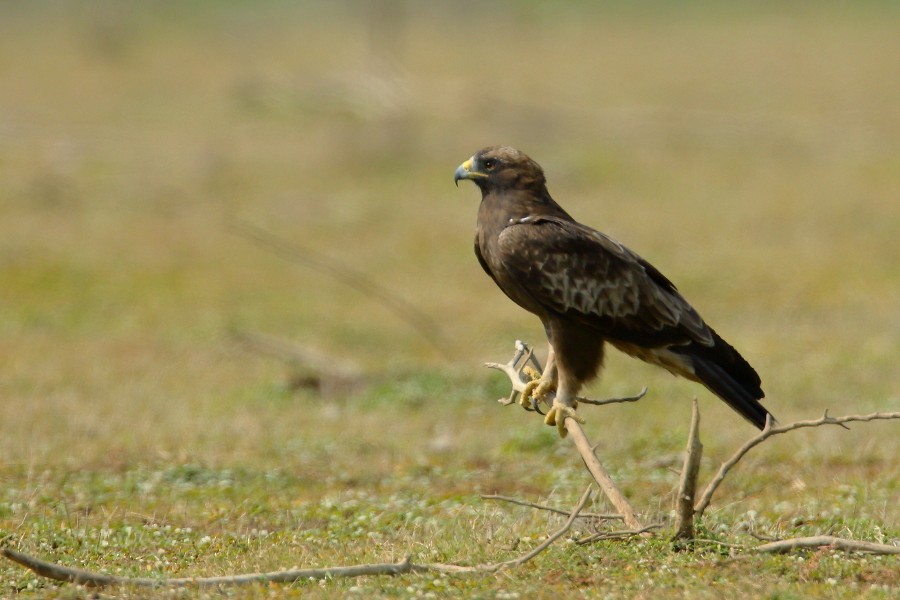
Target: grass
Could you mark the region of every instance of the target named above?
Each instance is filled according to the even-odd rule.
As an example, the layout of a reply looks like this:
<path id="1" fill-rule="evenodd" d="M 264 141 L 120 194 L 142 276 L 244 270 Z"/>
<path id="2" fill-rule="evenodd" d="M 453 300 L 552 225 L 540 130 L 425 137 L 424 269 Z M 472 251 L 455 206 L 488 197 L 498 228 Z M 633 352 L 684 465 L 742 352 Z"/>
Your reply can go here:
<path id="1" fill-rule="evenodd" d="M 900 97 L 896 9 L 882 3 L 818 8 L 798 2 L 738 9 L 714 2 L 661 10 L 658 4 L 563 10 L 538 2 L 509 5 L 418 8 L 397 3 L 395 16 L 323 6 L 164 3 L 152 8 L 105 2 L 78 12 L 59 2 L 7 6 L 0 22 L 0 329 L 0 535 L 7 544 L 64 564 L 120 574 L 155 576 L 209 575 L 402 559 L 478 562 L 511 558 L 560 525 L 559 518 L 479 499 L 489 492 L 571 507 L 587 482 L 574 450 L 521 411 L 492 403 L 506 393 L 502 378 L 479 364 L 509 358 L 515 337 L 541 343 L 540 326 L 496 291 L 470 254 L 477 192 L 450 184 L 453 168 L 482 145 L 510 142 L 545 165 L 553 195 L 580 219 L 616 236 L 657 265 L 762 374 L 770 408 L 782 420 L 896 409 L 900 390 L 900 235 Z M 900 586 L 897 559 L 816 553 L 732 559 L 719 547 L 679 554 L 663 538 L 579 547 L 559 542 L 526 568 L 477 578 L 415 575 L 169 595 L 456 597 L 892 597 Z M 705 521 L 705 537 L 753 545 L 752 533 L 792 537 L 822 532 L 888 543 L 900 537 L 898 443 L 894 424 L 795 432 L 757 448 L 722 487 Z M 601 442 L 603 460 L 648 520 L 668 519 L 693 394 L 701 398 L 705 455 L 702 479 L 753 431 L 698 387 L 622 357 L 610 356 L 603 380 L 589 391 L 596 396 L 632 393 L 647 383 L 651 394 L 635 406 L 614 406 L 588 413 L 587 433 Z M 387 309 L 318 272 L 287 263 L 227 230 L 228 218 L 244 219 L 361 269 L 438 321 L 446 341 L 440 352 Z M 359 363 L 368 385 L 323 396 L 291 386 L 292 368 L 238 348 L 228 333 L 235 328 L 277 334 Z M 47 582 L 0 563 L 0 595 L 75 598 L 88 592 Z"/>

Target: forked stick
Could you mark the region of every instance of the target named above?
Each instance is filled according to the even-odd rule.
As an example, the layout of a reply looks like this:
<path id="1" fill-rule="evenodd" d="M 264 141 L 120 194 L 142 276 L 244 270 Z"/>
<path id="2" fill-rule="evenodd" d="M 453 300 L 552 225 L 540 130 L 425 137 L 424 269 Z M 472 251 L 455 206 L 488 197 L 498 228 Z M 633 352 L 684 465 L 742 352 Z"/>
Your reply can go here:
<path id="1" fill-rule="evenodd" d="M 706 488 L 695 508 L 695 515 L 699 520 L 708 507 L 713 495 L 728 473 L 750 450 L 770 437 L 801 428 L 816 427 L 827 425 L 839 425 L 846 428 L 845 423 L 852 422 L 865 422 L 875 420 L 900 419 L 900 412 L 879 412 L 862 415 L 849 415 L 838 417 L 830 417 L 826 409 L 824 416 L 814 420 L 799 421 L 781 426 L 774 426 L 771 416 L 767 417 L 766 425 L 761 432 L 749 440 L 735 452 L 733 456 L 723 463 L 714 477 Z"/>
<path id="2" fill-rule="evenodd" d="M 695 514 L 694 505 L 697 481 L 703 448 L 699 435 L 699 426 L 700 418 L 698 400 L 694 397 L 692 405 L 692 416 L 683 466 L 676 501 L 676 531 L 673 540 L 692 540 L 695 536 L 694 520 Z"/>
<path id="3" fill-rule="evenodd" d="M 603 492 L 623 518 L 626 525 L 634 530 L 641 530 L 645 528 L 637 518 L 633 508 L 597 458 L 592 445 L 587 438 L 580 424 L 572 418 L 566 418 L 565 425 L 586 466 Z M 515 353 L 512 360 L 505 364 L 495 363 L 488 363 L 484 366 L 502 371 L 509 377 L 512 387 L 512 391 L 508 399 L 498 400 L 502 404 L 510 404 L 525 388 L 525 382 L 522 378 L 522 371 L 532 355 L 530 350 L 524 342 L 517 340 Z M 518 364 L 521 358 L 527 355 L 528 357 L 522 365 Z"/>

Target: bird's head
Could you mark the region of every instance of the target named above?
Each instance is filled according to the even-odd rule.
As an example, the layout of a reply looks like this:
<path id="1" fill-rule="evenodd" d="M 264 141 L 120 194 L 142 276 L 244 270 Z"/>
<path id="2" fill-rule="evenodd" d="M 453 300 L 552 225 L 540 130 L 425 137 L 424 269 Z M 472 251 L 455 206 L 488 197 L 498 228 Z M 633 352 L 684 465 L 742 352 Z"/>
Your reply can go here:
<path id="1" fill-rule="evenodd" d="M 454 180 L 456 184 L 462 179 L 471 180 L 486 194 L 492 191 L 507 190 L 532 190 L 538 192 L 545 190 L 546 181 L 542 168 L 533 160 L 517 149 L 505 146 L 495 146 L 482 149 L 458 167 L 454 174 Z"/>

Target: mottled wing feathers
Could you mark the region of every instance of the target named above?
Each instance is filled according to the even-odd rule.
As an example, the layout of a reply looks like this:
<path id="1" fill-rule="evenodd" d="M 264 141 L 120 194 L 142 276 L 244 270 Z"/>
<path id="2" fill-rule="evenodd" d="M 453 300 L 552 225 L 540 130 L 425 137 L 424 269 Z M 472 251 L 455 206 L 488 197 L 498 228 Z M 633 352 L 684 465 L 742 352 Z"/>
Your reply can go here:
<path id="1" fill-rule="evenodd" d="M 548 310 L 582 323 L 608 338 L 650 347 L 663 345 L 692 343 L 713 345 L 712 332 L 695 311 L 676 290 L 673 284 L 647 262 L 614 240 L 592 229 L 560 217 L 528 217 L 510 224 L 500 233 L 498 243 L 499 259 L 523 293 Z"/>

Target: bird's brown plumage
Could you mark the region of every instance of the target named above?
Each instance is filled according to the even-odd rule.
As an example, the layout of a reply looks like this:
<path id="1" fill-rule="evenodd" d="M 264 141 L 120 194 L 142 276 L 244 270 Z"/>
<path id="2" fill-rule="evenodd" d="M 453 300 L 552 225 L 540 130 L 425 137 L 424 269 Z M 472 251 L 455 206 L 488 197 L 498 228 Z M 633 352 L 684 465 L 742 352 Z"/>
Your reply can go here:
<path id="1" fill-rule="evenodd" d="M 458 168 L 454 179 L 471 179 L 482 191 L 474 248 L 481 266 L 509 298 L 541 319 L 555 355 L 561 389 L 574 397 L 581 385 L 595 377 L 601 367 L 605 342 L 634 357 L 663 367 L 671 372 L 702 383 L 760 429 L 764 426 L 768 412 L 758 401 L 764 396 L 759 376 L 749 364 L 707 324 L 664 275 L 645 260 L 615 240 L 577 222 L 549 196 L 542 167 L 520 151 L 507 147 L 489 147 L 480 151 Z"/>

